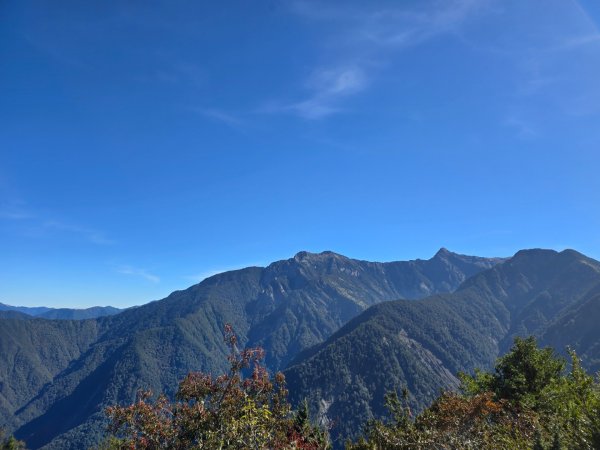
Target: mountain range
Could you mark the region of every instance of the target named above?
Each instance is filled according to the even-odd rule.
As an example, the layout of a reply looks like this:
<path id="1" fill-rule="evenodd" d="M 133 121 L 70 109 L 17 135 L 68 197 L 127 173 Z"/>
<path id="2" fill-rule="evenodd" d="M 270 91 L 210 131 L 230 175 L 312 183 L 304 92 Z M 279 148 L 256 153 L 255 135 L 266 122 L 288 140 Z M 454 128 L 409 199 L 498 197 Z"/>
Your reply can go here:
<path id="1" fill-rule="evenodd" d="M 411 409 L 418 411 L 431 402 L 439 393 L 440 388 L 456 388 L 459 383 L 457 372 L 471 372 L 476 368 L 489 369 L 496 358 L 509 348 L 515 336 L 538 335 L 541 345 L 551 345 L 563 353 L 568 344 L 577 350 L 589 370 L 596 371 L 600 368 L 599 359 L 600 332 L 596 324 L 600 316 L 600 263 L 571 250 L 560 252 L 541 250 L 519 251 L 514 257 L 468 279 L 453 294 L 436 295 L 417 302 L 396 301 L 379 304 L 349 322 L 324 342 L 299 355 L 285 372 L 294 402 L 307 398 L 317 416 L 331 421 L 333 437 L 340 443 L 347 437 L 356 435 L 367 420 L 385 414 L 384 395 L 387 391 L 409 388 Z"/>
<path id="2" fill-rule="evenodd" d="M 132 402 L 140 387 L 173 394 L 180 379 L 191 369 L 219 373 L 227 366 L 222 330 L 225 323 L 232 323 L 242 345 L 264 347 L 270 370 L 285 370 L 292 401 L 308 398 L 312 409 L 321 419 L 330 421 L 336 441 L 356 434 L 366 419 L 383 413 L 384 391 L 408 386 L 414 408 L 421 408 L 442 389 L 457 386 L 456 372 L 488 367 L 510 344 L 514 335 L 534 334 L 557 348 L 573 344 L 591 369 L 599 367 L 599 338 L 593 319 L 600 316 L 600 263 L 573 251 L 526 250 L 508 259 L 459 255 L 442 248 L 432 259 L 384 263 L 360 261 L 331 252 L 315 253 L 301 252 L 287 260 L 272 263 L 267 267 L 253 267 L 219 274 L 161 300 L 113 315 L 84 320 L 47 320 L 12 311 L 0 312 L 0 423 L 33 448 L 85 449 L 99 440 L 106 424 L 103 409 L 110 404 Z"/>
<path id="3" fill-rule="evenodd" d="M 117 314 L 123 310 L 121 309 L 109 306 L 103 307 L 98 306 L 80 309 L 68 308 L 31 307 L 13 306 L 2 303 L 0 303 L 0 311 L 13 311 L 40 318 L 51 319 L 74 320 L 92 319 L 94 318 Z"/>

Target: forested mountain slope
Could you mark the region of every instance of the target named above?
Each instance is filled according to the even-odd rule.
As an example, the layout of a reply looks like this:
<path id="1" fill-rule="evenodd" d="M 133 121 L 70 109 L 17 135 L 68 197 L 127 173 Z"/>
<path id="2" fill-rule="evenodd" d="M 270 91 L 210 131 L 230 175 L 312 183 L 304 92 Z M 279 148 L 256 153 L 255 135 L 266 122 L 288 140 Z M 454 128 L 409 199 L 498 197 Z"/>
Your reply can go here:
<path id="1" fill-rule="evenodd" d="M 544 341 L 561 348 L 570 343 L 585 356 L 584 363 L 594 366 L 600 359 L 598 334 L 588 316 L 597 318 L 600 287 L 600 263 L 573 251 L 558 252 L 542 250 L 519 251 L 512 259 L 468 279 L 452 294 L 431 297 L 417 302 L 397 301 L 374 306 L 348 323 L 325 342 L 300 354 L 286 373 L 293 402 L 307 398 L 319 417 L 327 417 L 333 425 L 333 435 L 338 438 L 354 435 L 368 418 L 384 414 L 384 392 L 409 388 L 413 408 L 420 409 L 436 397 L 440 388 L 454 388 L 459 381 L 454 377 L 458 371 L 470 371 L 477 367 L 487 368 L 506 349 L 515 335 L 541 334 Z"/>
<path id="2" fill-rule="evenodd" d="M 228 322 L 234 326 L 242 345 L 262 345 L 267 353 L 267 363 L 272 370 L 282 368 L 299 352 L 323 341 L 345 323 L 370 306 L 383 301 L 400 298 L 415 299 L 438 292 L 450 292 L 468 277 L 494 266 L 501 260 L 458 255 L 442 249 L 432 259 L 403 262 L 377 263 L 355 260 L 330 252 L 315 254 L 300 252 L 292 259 L 276 262 L 265 268 L 253 267 L 216 275 L 188 289 L 175 292 L 165 299 L 111 316 L 77 322 L 67 321 L 18 320 L 18 339 L 3 335 L 0 344 L 11 349 L 1 355 L 0 367 L 8 368 L 0 380 L 0 394 L 13 391 L 17 382 L 23 389 L 18 398 L 3 400 L 4 422 L 33 448 L 49 445 L 54 448 L 85 448 L 95 442 L 104 425 L 103 407 L 120 402 L 131 402 L 140 387 L 173 394 L 179 380 L 190 370 L 218 372 L 226 367 L 226 349 L 222 340 L 223 325 Z M 17 380 L 27 380 L 29 371 L 8 359 L 8 354 L 19 354 L 44 366 L 47 359 L 58 361 L 40 382 L 28 384 Z M 35 329 L 52 331 L 57 342 L 39 340 L 34 347 L 27 345 L 27 336 L 36 334 Z M 78 329 L 77 337 L 71 337 L 70 332 Z M 4 328 L 4 319 L 0 319 L 0 329 Z"/>
<path id="3" fill-rule="evenodd" d="M 548 325 L 541 335 L 541 343 L 552 346 L 558 349 L 562 349 L 566 343 L 575 349 L 585 365 L 592 374 L 600 371 L 600 285 L 587 293 L 581 301 L 575 303 L 562 311 L 554 321 Z"/>
<path id="4" fill-rule="evenodd" d="M 47 388 L 57 376 L 69 368 L 71 363 L 81 357 L 98 337 L 99 327 L 95 321 L 69 321 L 63 322 L 38 319 L 13 311 L 0 312 L 0 416 L 9 427 L 22 423 L 23 419 L 17 419 L 16 414 L 18 410 Z"/>

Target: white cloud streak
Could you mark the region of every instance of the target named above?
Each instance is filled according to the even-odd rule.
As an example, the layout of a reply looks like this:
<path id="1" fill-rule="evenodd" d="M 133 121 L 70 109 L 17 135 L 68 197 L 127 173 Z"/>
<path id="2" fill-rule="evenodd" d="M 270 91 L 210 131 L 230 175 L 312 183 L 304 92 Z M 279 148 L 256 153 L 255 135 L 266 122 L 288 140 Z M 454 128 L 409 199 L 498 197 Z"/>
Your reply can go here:
<path id="1" fill-rule="evenodd" d="M 25 220 L 30 219 L 34 219 L 35 215 L 27 208 L 25 202 L 20 199 L 16 198 L 2 198 L 0 201 L 0 219 L 4 220 L 17 221 Z"/>
<path id="2" fill-rule="evenodd" d="M 2 210 L 4 211 L 0 211 L 0 219 L 11 220 L 23 220 L 32 219 L 34 216 L 27 212 L 15 210 Z"/>
<path id="3" fill-rule="evenodd" d="M 583 46 L 592 45 L 596 45 L 600 44 L 600 33 L 597 33 L 565 39 L 563 43 L 555 48 L 554 50 L 568 50 L 578 48 Z"/>
<path id="4" fill-rule="evenodd" d="M 97 245 L 111 245 L 117 243 L 113 240 L 108 238 L 103 232 L 93 229 L 77 225 L 60 220 L 50 219 L 47 214 L 42 214 L 38 212 L 34 212 L 21 206 L 12 206 L 12 204 L 20 204 L 24 202 L 12 202 L 6 206 L 0 207 L 0 220 L 23 222 L 29 230 L 29 233 L 38 237 L 47 235 L 50 232 L 57 232 L 66 233 L 80 238 L 90 243 Z"/>
<path id="5" fill-rule="evenodd" d="M 524 69 L 520 84 L 516 91 L 517 99 L 524 103 L 530 103 L 542 98 L 546 104 L 550 103 L 554 106 L 540 113 L 558 112 L 567 116 L 575 117 L 597 115 L 600 111 L 600 89 L 597 81 L 600 68 L 600 30 L 594 19 L 578 1 L 572 0 L 565 2 L 555 2 L 554 15 L 542 18 L 540 27 L 555 26 L 552 33 L 537 33 L 531 43 L 510 49 L 512 57 Z M 528 127 L 521 127 L 520 137 L 531 136 L 538 133 L 528 131 Z"/>
<path id="6" fill-rule="evenodd" d="M 419 10 L 409 10 L 397 9 L 377 11 L 370 16 L 362 28 L 362 36 L 378 45 L 382 45 L 394 47 L 405 47 L 419 44 L 442 34 L 457 31 L 469 19 L 486 8 L 489 2 L 482 0 L 456 0 L 454 1 L 426 3 L 426 8 Z"/>
<path id="7" fill-rule="evenodd" d="M 508 117 L 504 122 L 506 126 L 510 127 L 516 130 L 518 137 L 522 139 L 531 139 L 537 137 L 538 133 L 532 124 L 521 117 L 514 115 Z"/>
<path id="8" fill-rule="evenodd" d="M 147 271 L 147 270 L 126 265 L 120 267 L 116 269 L 117 273 L 125 275 L 135 276 L 140 277 L 150 282 L 155 284 L 160 282 L 160 277 Z"/>
<path id="9" fill-rule="evenodd" d="M 42 224 L 46 229 L 50 229 L 77 235 L 89 242 L 98 245 L 110 245 L 115 244 L 115 241 L 106 237 L 102 232 L 95 230 L 83 227 L 54 220 L 46 221 Z"/>
<path id="10" fill-rule="evenodd" d="M 238 128 L 243 125 L 243 121 L 234 115 L 224 111 L 216 109 L 206 108 L 194 108 L 192 110 L 205 117 L 216 121 L 221 122 L 231 127 Z"/>
<path id="11" fill-rule="evenodd" d="M 343 110 L 338 105 L 339 101 L 343 98 L 361 91 L 366 87 L 367 82 L 366 77 L 362 69 L 358 67 L 329 67 L 327 68 L 321 68 L 314 71 L 307 83 L 307 88 L 311 91 L 311 95 L 307 98 L 298 102 L 281 105 L 273 105 L 271 112 L 282 111 L 286 111 L 294 113 L 306 119 L 320 119 Z"/>

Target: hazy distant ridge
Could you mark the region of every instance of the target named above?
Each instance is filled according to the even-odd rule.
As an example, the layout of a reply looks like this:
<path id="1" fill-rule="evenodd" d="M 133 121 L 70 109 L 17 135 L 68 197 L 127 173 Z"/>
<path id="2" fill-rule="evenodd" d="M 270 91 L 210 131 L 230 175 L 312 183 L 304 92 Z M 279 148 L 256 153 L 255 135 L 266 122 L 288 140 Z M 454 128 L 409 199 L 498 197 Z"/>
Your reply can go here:
<path id="1" fill-rule="evenodd" d="M 56 319 L 79 320 L 90 319 L 117 314 L 124 310 L 110 306 L 102 307 L 98 306 L 87 308 L 78 309 L 74 308 L 61 308 L 39 307 L 33 307 L 13 306 L 2 303 L 0 303 L 0 311 L 15 311 L 35 317 L 49 319 Z"/>

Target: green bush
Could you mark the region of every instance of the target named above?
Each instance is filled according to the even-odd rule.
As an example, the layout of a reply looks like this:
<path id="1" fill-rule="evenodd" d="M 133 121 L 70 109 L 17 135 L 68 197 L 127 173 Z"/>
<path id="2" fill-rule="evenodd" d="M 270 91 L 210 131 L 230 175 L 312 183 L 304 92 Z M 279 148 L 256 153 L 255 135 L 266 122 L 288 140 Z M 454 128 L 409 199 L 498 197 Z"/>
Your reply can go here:
<path id="1" fill-rule="evenodd" d="M 26 446 L 24 442 L 18 440 L 12 436 L 6 436 L 4 430 L 0 428 L 0 450 L 25 450 Z"/>
<path id="2" fill-rule="evenodd" d="M 600 386 L 597 380 L 586 373 L 575 353 L 571 352 L 570 370 L 566 372 L 567 363 L 548 348 L 538 349 L 535 339 L 531 337 L 526 339 L 517 338 L 509 352 L 497 360 L 494 373 L 476 371 L 473 376 L 461 374 L 462 386 L 461 393 L 445 392 L 414 419 L 407 405 L 408 392 L 400 400 L 396 394 L 388 395 L 387 402 L 392 418 L 388 423 L 373 419 L 365 426 L 365 436 L 354 443 L 347 443 L 347 450 L 428 449 L 600 449 Z"/>

